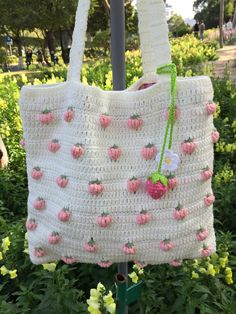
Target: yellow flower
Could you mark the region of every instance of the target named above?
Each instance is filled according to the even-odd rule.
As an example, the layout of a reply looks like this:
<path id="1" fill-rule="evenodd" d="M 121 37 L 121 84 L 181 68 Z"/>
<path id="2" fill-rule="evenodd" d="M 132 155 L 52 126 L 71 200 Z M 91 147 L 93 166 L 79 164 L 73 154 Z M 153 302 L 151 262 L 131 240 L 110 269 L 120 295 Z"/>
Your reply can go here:
<path id="1" fill-rule="evenodd" d="M 1 251 L 0 254 L 0 261 L 3 260 L 3 255 Z"/>
<path id="2" fill-rule="evenodd" d="M 50 272 L 54 272 L 56 268 L 57 265 L 54 263 L 45 263 L 44 265 L 43 263 L 43 268 L 44 270 L 48 270 Z"/>
<path id="3" fill-rule="evenodd" d="M 213 278 L 216 274 L 216 272 L 214 268 L 214 265 L 210 264 L 208 266 L 207 274 L 213 276 Z"/>
<path id="4" fill-rule="evenodd" d="M 114 301 L 114 298 L 112 297 L 112 293 L 110 290 L 109 293 L 105 296 L 103 298 L 105 305 L 106 310 L 111 314 L 115 314 L 116 309 L 116 305 Z"/>
<path id="5" fill-rule="evenodd" d="M 230 277 L 226 276 L 225 278 L 228 285 L 229 285 L 233 284 L 233 280 L 232 277 Z"/>
<path id="6" fill-rule="evenodd" d="M 198 279 L 199 277 L 199 275 L 194 271 L 192 271 L 192 275 L 191 279 Z"/>
<path id="7" fill-rule="evenodd" d="M 198 267 L 199 263 L 197 259 L 194 259 L 193 262 L 193 267 L 196 268 Z"/>
<path id="8" fill-rule="evenodd" d="M 88 301 L 87 299 L 87 303 L 91 309 L 93 309 L 94 312 L 96 310 L 97 312 L 100 308 L 100 302 L 99 304 L 98 300 L 93 300 L 91 297 Z M 92 311 L 91 313 L 93 313 Z"/>
<path id="9" fill-rule="evenodd" d="M 3 265 L 4 266 L 1 266 L 0 270 L 2 275 L 5 276 L 7 273 L 8 275 L 8 271 L 9 272 L 7 268 Z"/>
<path id="10" fill-rule="evenodd" d="M 2 246 L 1 244 L 3 251 L 3 253 L 7 252 L 9 249 L 9 245 L 10 247 L 11 242 L 9 238 L 10 237 L 5 237 L 7 238 L 2 239 Z"/>
<path id="11" fill-rule="evenodd" d="M 201 267 L 200 269 L 199 267 L 199 272 L 203 274 L 207 273 L 207 270 L 205 268 Z"/>
<path id="12" fill-rule="evenodd" d="M 102 314 L 102 312 L 98 309 L 96 309 L 91 306 L 89 306 L 88 309 L 89 313 L 94 314 Z"/>
<path id="13" fill-rule="evenodd" d="M 137 283 L 139 278 L 135 272 L 132 272 L 132 273 L 128 275 L 132 280 L 133 283 Z"/>
<path id="14" fill-rule="evenodd" d="M 107 304 L 108 305 L 114 303 L 114 300 L 112 296 L 112 292 L 110 290 L 109 293 L 103 297 L 103 299 L 106 305 Z"/>
<path id="15" fill-rule="evenodd" d="M 232 277 L 232 269 L 229 267 L 228 266 L 225 270 L 226 275 L 229 276 L 231 275 Z"/>
<path id="16" fill-rule="evenodd" d="M 214 252 L 211 257 L 213 261 L 217 261 L 219 257 L 217 253 Z"/>
<path id="17" fill-rule="evenodd" d="M 139 275 L 142 275 L 144 272 L 144 270 L 137 265 L 135 264 L 134 263 L 133 268 Z"/>
<path id="18" fill-rule="evenodd" d="M 222 257 L 224 258 L 219 258 L 220 266 L 223 268 L 225 268 L 228 263 L 228 257 Z"/>
<path id="19" fill-rule="evenodd" d="M 17 277 L 17 270 L 15 269 L 16 270 L 9 271 L 10 277 L 10 279 L 13 279 Z"/>
<path id="20" fill-rule="evenodd" d="M 215 270 L 216 274 L 219 274 L 220 272 L 220 266 L 215 266 Z"/>
<path id="21" fill-rule="evenodd" d="M 101 292 L 104 291 L 105 291 L 105 289 L 104 285 L 99 282 L 97 286 L 97 290 Z"/>
<path id="22" fill-rule="evenodd" d="M 97 300 L 99 299 L 101 295 L 99 291 L 96 289 L 90 289 L 90 295 L 92 299 Z"/>
<path id="23" fill-rule="evenodd" d="M 108 313 L 113 314 L 117 313 L 116 312 L 116 305 L 117 304 L 113 303 L 109 305 L 105 305 L 106 309 L 108 312 Z"/>

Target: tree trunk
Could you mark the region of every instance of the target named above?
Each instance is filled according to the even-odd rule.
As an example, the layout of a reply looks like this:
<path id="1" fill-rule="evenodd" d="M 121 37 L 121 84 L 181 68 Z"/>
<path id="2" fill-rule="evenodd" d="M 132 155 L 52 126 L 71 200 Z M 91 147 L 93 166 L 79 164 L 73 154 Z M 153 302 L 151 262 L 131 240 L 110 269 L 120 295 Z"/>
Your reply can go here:
<path id="1" fill-rule="evenodd" d="M 220 47 L 223 48 L 224 42 L 223 26 L 224 22 L 224 0 L 220 0 L 220 24 L 219 22 L 220 26 Z"/>
<path id="2" fill-rule="evenodd" d="M 62 58 L 64 63 L 67 64 L 69 63 L 69 53 L 68 44 L 65 48 L 63 37 L 63 32 L 60 28 L 59 33 L 59 37 L 60 43 L 62 54 Z"/>
<path id="3" fill-rule="evenodd" d="M 233 28 L 235 28 L 236 26 L 236 6 L 235 4 L 235 8 L 233 20 Z"/>
<path id="4" fill-rule="evenodd" d="M 54 62 L 54 60 L 53 56 L 55 51 L 54 38 L 53 32 L 50 30 L 51 31 L 46 31 L 46 35 L 45 40 L 47 44 L 47 48 L 48 47 L 51 58 L 51 61 Z"/>
<path id="5" fill-rule="evenodd" d="M 17 46 L 18 52 L 18 57 L 19 59 L 18 64 L 20 69 L 22 69 L 24 66 L 23 60 L 22 49 L 23 48 L 22 45 L 22 41 L 20 36 L 20 32 L 18 31 L 15 35 L 14 41 Z"/>

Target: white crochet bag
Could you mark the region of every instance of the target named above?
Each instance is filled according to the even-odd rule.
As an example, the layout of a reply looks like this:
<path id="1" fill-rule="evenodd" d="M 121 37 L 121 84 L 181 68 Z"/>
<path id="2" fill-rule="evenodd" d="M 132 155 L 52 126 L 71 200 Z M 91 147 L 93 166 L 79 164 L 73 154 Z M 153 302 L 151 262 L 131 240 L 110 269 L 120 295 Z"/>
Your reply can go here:
<path id="1" fill-rule="evenodd" d="M 144 76 L 126 91 L 106 91 L 81 83 L 80 79 L 89 6 L 90 0 L 80 0 L 77 13 L 67 82 L 61 84 L 23 87 L 20 102 L 27 156 L 27 167 L 29 184 L 28 217 L 26 224 L 28 231 L 29 251 L 32 262 L 38 264 L 61 259 L 68 263 L 76 262 L 97 263 L 104 268 L 115 262 L 135 261 L 142 263 L 158 264 L 167 262 L 178 265 L 182 259 L 208 255 L 215 250 L 215 241 L 212 205 L 214 201 L 211 185 L 213 162 L 213 145 L 218 135 L 214 129 L 213 116 L 215 109 L 211 80 L 207 77 L 178 78 L 176 84 L 176 96 L 174 92 L 175 82 L 174 72 L 170 75 L 156 74 L 156 69 L 170 62 L 170 48 L 163 0 L 141 0 L 137 1 Z M 162 155 L 163 145 L 171 136 L 163 138 L 169 126 L 173 132 L 173 124 L 174 130 L 172 142 Z M 163 173 L 148 177 L 158 166 Z M 154 183 L 161 187 L 160 195 L 153 190 Z M 163 73 L 167 67 L 163 66 L 157 73 Z M 174 95 L 177 108 L 174 109 Z"/>

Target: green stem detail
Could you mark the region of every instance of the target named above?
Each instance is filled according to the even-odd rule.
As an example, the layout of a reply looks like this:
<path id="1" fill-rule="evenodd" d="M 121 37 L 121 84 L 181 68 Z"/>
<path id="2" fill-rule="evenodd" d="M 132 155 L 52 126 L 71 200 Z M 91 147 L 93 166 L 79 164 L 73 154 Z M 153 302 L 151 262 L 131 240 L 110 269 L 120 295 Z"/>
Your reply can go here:
<path id="1" fill-rule="evenodd" d="M 168 135 L 170 130 L 169 140 L 168 149 L 171 149 L 173 140 L 173 134 L 175 118 L 175 102 L 176 88 L 177 72 L 175 64 L 171 63 L 160 67 L 157 70 L 157 74 L 170 74 L 171 76 L 171 101 L 170 106 L 167 123 L 166 129 L 165 131 L 163 143 L 158 168 L 158 173 L 161 174 L 162 165 L 167 142 Z"/>

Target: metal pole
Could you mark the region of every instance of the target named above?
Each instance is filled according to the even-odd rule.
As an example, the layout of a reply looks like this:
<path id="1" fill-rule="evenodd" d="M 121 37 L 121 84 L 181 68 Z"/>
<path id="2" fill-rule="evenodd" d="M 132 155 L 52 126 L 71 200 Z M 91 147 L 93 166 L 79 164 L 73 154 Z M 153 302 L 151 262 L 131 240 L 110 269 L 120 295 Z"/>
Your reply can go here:
<path id="1" fill-rule="evenodd" d="M 223 48 L 224 43 L 223 32 L 224 16 L 224 0 L 220 0 L 220 26 L 219 24 L 220 30 L 220 47 Z"/>
<path id="2" fill-rule="evenodd" d="M 125 63 L 125 13 L 124 0 L 111 0 L 110 3 L 111 25 L 111 55 L 113 75 L 113 89 L 117 91 L 120 90 L 124 90 L 126 86 Z M 128 263 L 118 263 L 118 273 L 127 278 L 128 270 Z M 122 314 L 128 314 L 128 306 L 123 304 L 122 307 L 124 309 Z M 120 298 L 120 302 L 126 302 L 125 296 L 122 301 Z M 119 313 L 121 313 L 119 310 L 118 308 Z"/>

